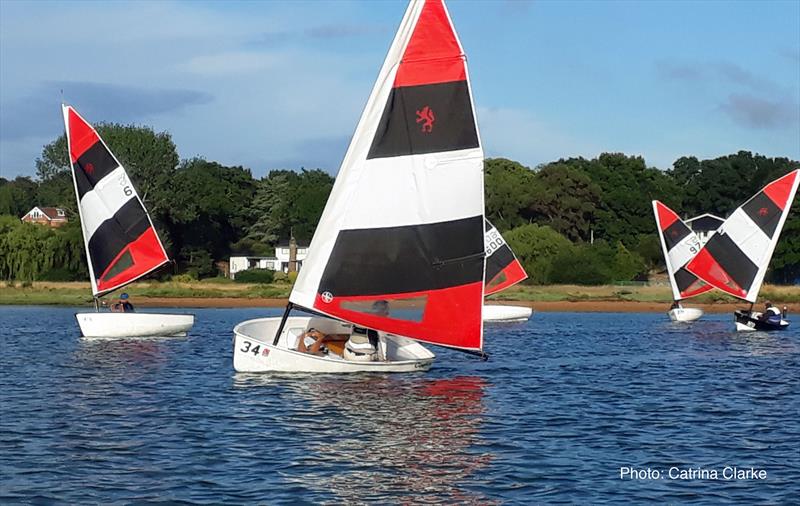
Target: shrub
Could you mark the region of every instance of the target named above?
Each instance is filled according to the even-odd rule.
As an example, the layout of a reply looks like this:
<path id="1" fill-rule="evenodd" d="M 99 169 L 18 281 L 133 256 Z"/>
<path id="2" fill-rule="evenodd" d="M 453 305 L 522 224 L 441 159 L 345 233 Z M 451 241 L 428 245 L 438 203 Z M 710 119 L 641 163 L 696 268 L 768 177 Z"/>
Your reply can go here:
<path id="1" fill-rule="evenodd" d="M 39 276 L 39 280 L 45 281 L 60 282 L 78 281 L 82 279 L 83 275 L 66 268 L 52 268 Z"/>
<path id="2" fill-rule="evenodd" d="M 294 284 L 298 276 L 298 272 L 291 272 L 287 274 L 288 280 L 291 284 Z"/>
<path id="3" fill-rule="evenodd" d="M 188 272 L 186 273 L 177 275 L 173 275 L 169 280 L 173 282 L 184 283 L 190 283 L 198 280 L 197 276 L 195 272 Z"/>
<path id="4" fill-rule="evenodd" d="M 273 273 L 273 282 L 278 283 L 288 283 L 289 281 L 287 274 L 279 271 L 277 271 Z"/>
<path id="5" fill-rule="evenodd" d="M 273 282 L 275 272 L 267 269 L 250 269 L 236 273 L 235 278 L 235 282 L 240 283 L 255 283 L 268 284 Z"/>

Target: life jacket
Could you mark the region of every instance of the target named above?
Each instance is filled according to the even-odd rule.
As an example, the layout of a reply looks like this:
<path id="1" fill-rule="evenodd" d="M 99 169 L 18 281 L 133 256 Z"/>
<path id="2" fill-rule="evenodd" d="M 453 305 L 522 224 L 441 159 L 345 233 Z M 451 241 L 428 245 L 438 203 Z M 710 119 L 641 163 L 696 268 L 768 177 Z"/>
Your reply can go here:
<path id="1" fill-rule="evenodd" d="M 378 345 L 377 332 L 368 330 L 362 327 L 354 326 L 350 337 L 345 344 L 343 354 L 344 358 L 351 361 L 366 362 L 378 360 Z"/>

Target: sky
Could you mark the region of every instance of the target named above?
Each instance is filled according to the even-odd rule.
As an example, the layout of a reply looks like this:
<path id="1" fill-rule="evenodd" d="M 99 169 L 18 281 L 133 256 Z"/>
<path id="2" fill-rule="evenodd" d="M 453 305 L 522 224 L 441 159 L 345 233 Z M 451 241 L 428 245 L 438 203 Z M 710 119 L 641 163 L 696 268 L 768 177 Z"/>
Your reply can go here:
<path id="1" fill-rule="evenodd" d="M 259 178 L 272 169 L 320 168 L 335 175 L 405 8 L 402 1 L 198 1 L 70 2 L 0 0 L 0 177 L 35 176 L 35 161 L 44 146 L 64 132 L 59 105 L 63 97 L 89 121 L 145 125 L 171 134 L 182 158 L 199 156 L 228 165 L 243 165 Z M 800 160 L 800 1 L 594 1 L 452 0 L 447 5 L 467 56 L 482 142 L 487 156 L 512 158 L 530 167 L 571 156 L 595 157 L 605 151 L 642 156 L 649 165 L 667 170 L 681 156 L 712 158 L 743 150 Z"/>

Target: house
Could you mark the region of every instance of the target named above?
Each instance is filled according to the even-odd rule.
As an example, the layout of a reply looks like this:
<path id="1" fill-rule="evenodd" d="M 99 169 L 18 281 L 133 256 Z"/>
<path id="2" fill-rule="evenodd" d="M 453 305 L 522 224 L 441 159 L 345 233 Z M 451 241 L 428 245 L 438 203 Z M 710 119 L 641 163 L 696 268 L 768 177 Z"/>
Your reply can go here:
<path id="1" fill-rule="evenodd" d="M 47 225 L 51 227 L 59 227 L 69 222 L 64 209 L 52 207 L 39 207 L 37 206 L 32 209 L 21 218 L 21 221 L 28 223 L 35 223 Z"/>
<path id="2" fill-rule="evenodd" d="M 702 246 L 704 246 L 713 233 L 723 224 L 724 219 L 709 213 L 706 213 L 699 216 L 686 220 L 687 225 L 698 237 Z"/>
<path id="3" fill-rule="evenodd" d="M 290 270 L 290 251 L 294 245 L 286 244 L 284 245 L 278 245 L 275 249 L 275 256 L 270 257 L 247 255 L 231 256 L 229 262 L 229 271 L 231 279 L 235 279 L 235 273 L 250 269 L 266 269 L 288 273 Z M 308 245 L 296 245 L 296 270 L 299 271 L 307 255 Z"/>

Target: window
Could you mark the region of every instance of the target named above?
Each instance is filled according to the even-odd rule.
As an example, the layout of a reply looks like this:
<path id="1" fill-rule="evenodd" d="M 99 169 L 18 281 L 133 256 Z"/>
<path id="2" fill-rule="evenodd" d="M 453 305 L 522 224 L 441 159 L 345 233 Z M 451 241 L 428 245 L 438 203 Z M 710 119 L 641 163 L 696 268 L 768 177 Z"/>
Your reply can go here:
<path id="1" fill-rule="evenodd" d="M 134 264 L 130 251 L 126 251 L 123 255 L 121 255 L 117 261 L 108 268 L 105 274 L 101 279 L 106 282 L 120 274 L 129 268 Z"/>
<path id="2" fill-rule="evenodd" d="M 393 319 L 419 322 L 423 319 L 425 307 L 427 303 L 427 295 L 423 295 L 418 297 L 388 300 L 384 299 L 376 299 L 353 301 L 346 301 L 342 302 L 341 307 L 346 310 Z"/>

